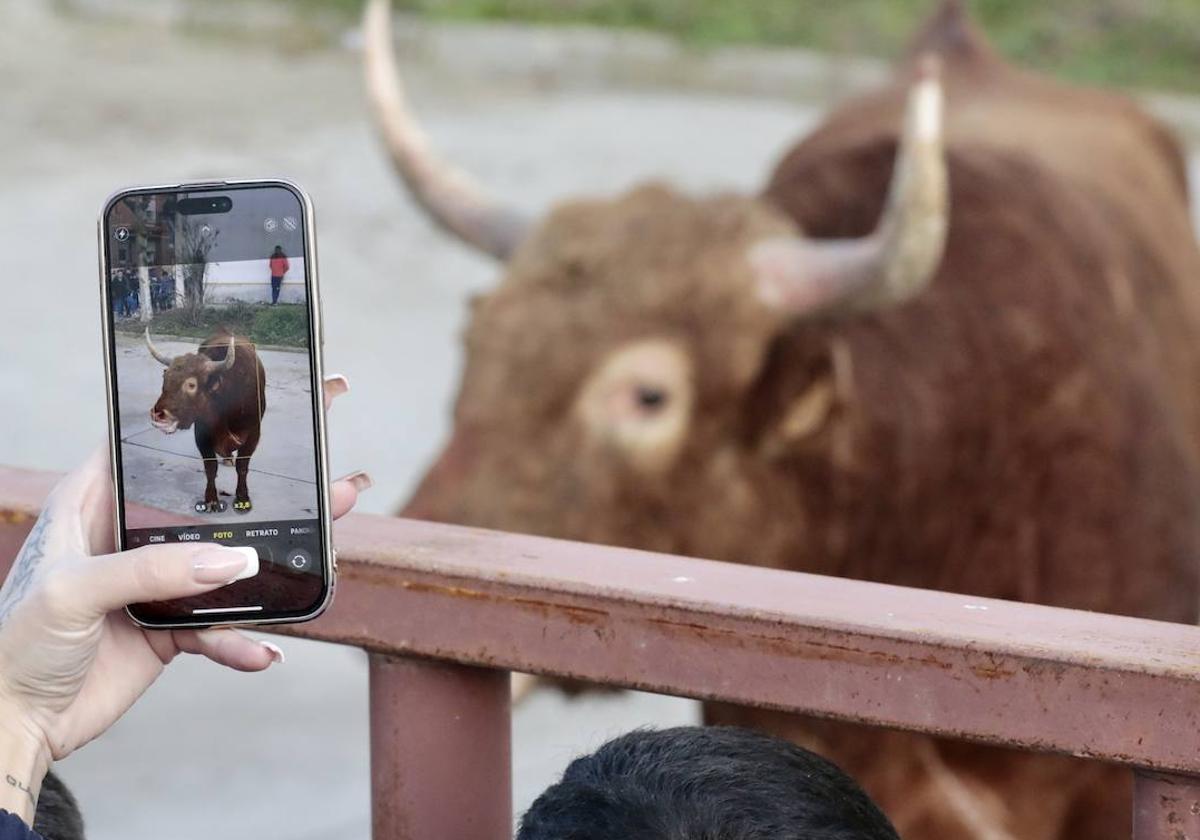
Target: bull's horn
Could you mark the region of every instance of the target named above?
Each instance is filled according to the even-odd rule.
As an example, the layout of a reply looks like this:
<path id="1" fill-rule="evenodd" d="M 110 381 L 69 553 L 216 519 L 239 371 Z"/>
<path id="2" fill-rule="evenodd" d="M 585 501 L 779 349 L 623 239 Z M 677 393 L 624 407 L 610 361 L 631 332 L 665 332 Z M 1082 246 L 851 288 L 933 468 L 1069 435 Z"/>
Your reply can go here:
<path id="1" fill-rule="evenodd" d="M 909 93 L 903 130 L 884 212 L 873 234 L 859 239 L 827 240 L 788 237 L 761 241 L 750 250 L 750 260 L 756 271 L 760 296 L 770 305 L 794 315 L 868 311 L 905 301 L 920 293 L 934 277 L 944 252 L 948 220 L 948 190 L 943 138 L 943 96 L 936 59 L 926 58 L 920 65 L 918 79 Z"/>
<path id="2" fill-rule="evenodd" d="M 168 367 L 173 363 L 173 358 L 162 353 L 154 344 L 151 339 L 149 326 L 145 330 L 145 342 L 150 353 L 154 358 L 163 365 Z"/>
<path id="3" fill-rule="evenodd" d="M 394 50 L 390 0 L 369 0 L 364 13 L 364 68 L 369 101 L 393 163 L 415 199 L 436 223 L 468 244 L 500 259 L 507 259 L 522 239 L 529 226 L 523 215 L 489 196 L 466 174 L 441 159 L 433 150 L 426 135 L 409 109 L 397 68 Z"/>
<path id="4" fill-rule="evenodd" d="M 210 361 L 208 365 L 210 372 L 222 372 L 231 369 L 234 363 L 236 347 L 236 337 L 230 334 L 228 348 L 225 358 L 221 362 L 214 361 Z"/>

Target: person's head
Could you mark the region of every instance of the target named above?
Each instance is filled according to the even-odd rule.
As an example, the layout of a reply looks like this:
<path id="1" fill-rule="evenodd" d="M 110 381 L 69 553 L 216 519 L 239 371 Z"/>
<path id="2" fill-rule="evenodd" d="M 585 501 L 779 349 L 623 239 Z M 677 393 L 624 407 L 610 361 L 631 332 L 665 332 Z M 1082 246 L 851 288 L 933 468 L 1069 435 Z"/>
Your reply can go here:
<path id="1" fill-rule="evenodd" d="M 283 256 L 283 250 L 281 245 L 276 245 L 274 249 L 273 256 Z"/>
<path id="2" fill-rule="evenodd" d="M 572 761 L 561 780 L 542 793 L 522 818 L 516 840 L 900 840 L 893 826 L 862 789 L 834 764 L 789 742 L 749 730 L 720 727 L 686 727 L 655 731 L 639 730 L 608 742 L 592 754 Z"/>
<path id="3" fill-rule="evenodd" d="M 49 773 L 43 782 L 37 806 L 33 829 L 45 840 L 84 840 L 85 836 L 83 818 L 77 801 L 67 786 L 53 773 Z"/>

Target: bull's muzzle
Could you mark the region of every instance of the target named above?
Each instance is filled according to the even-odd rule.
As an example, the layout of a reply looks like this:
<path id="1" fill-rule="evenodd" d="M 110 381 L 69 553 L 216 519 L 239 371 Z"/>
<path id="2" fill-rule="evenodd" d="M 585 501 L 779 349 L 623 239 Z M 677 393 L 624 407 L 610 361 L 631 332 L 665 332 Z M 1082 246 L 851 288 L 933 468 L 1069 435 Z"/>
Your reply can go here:
<path id="1" fill-rule="evenodd" d="M 152 425 L 160 431 L 166 434 L 172 434 L 176 432 L 178 428 L 178 419 L 173 416 L 169 411 L 156 407 L 150 410 L 150 418 Z"/>

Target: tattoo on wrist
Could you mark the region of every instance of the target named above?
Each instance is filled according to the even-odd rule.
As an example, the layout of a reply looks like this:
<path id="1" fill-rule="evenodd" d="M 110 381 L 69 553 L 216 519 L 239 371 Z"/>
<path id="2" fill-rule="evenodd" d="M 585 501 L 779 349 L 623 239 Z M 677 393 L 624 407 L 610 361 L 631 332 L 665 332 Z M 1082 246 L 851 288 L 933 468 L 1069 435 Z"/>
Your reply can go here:
<path id="1" fill-rule="evenodd" d="M 8 785 L 24 793 L 32 804 L 36 806 L 36 799 L 29 785 L 21 781 L 12 775 L 6 773 L 5 780 Z"/>
<path id="2" fill-rule="evenodd" d="M 28 591 L 40 561 L 44 557 L 47 532 L 51 518 L 50 510 L 45 510 L 34 525 L 15 561 L 0 593 L 0 626 L 4 623 L 14 607 L 22 600 Z"/>

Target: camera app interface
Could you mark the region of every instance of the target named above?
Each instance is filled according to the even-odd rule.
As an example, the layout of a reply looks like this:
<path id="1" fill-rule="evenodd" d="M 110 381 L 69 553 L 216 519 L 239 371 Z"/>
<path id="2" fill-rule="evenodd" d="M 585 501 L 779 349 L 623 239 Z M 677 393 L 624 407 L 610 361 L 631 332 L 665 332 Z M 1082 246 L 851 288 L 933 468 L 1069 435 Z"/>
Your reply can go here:
<path id="1" fill-rule="evenodd" d="M 109 300 L 124 530 L 128 548 L 170 541 L 208 541 L 254 548 L 259 560 L 259 574 L 198 598 L 137 606 L 135 614 L 150 620 L 212 614 L 214 621 L 236 617 L 279 617 L 311 611 L 324 597 L 315 425 L 316 402 L 304 243 L 304 216 L 299 198 L 281 186 L 206 192 L 132 195 L 116 202 L 107 213 Z"/>

